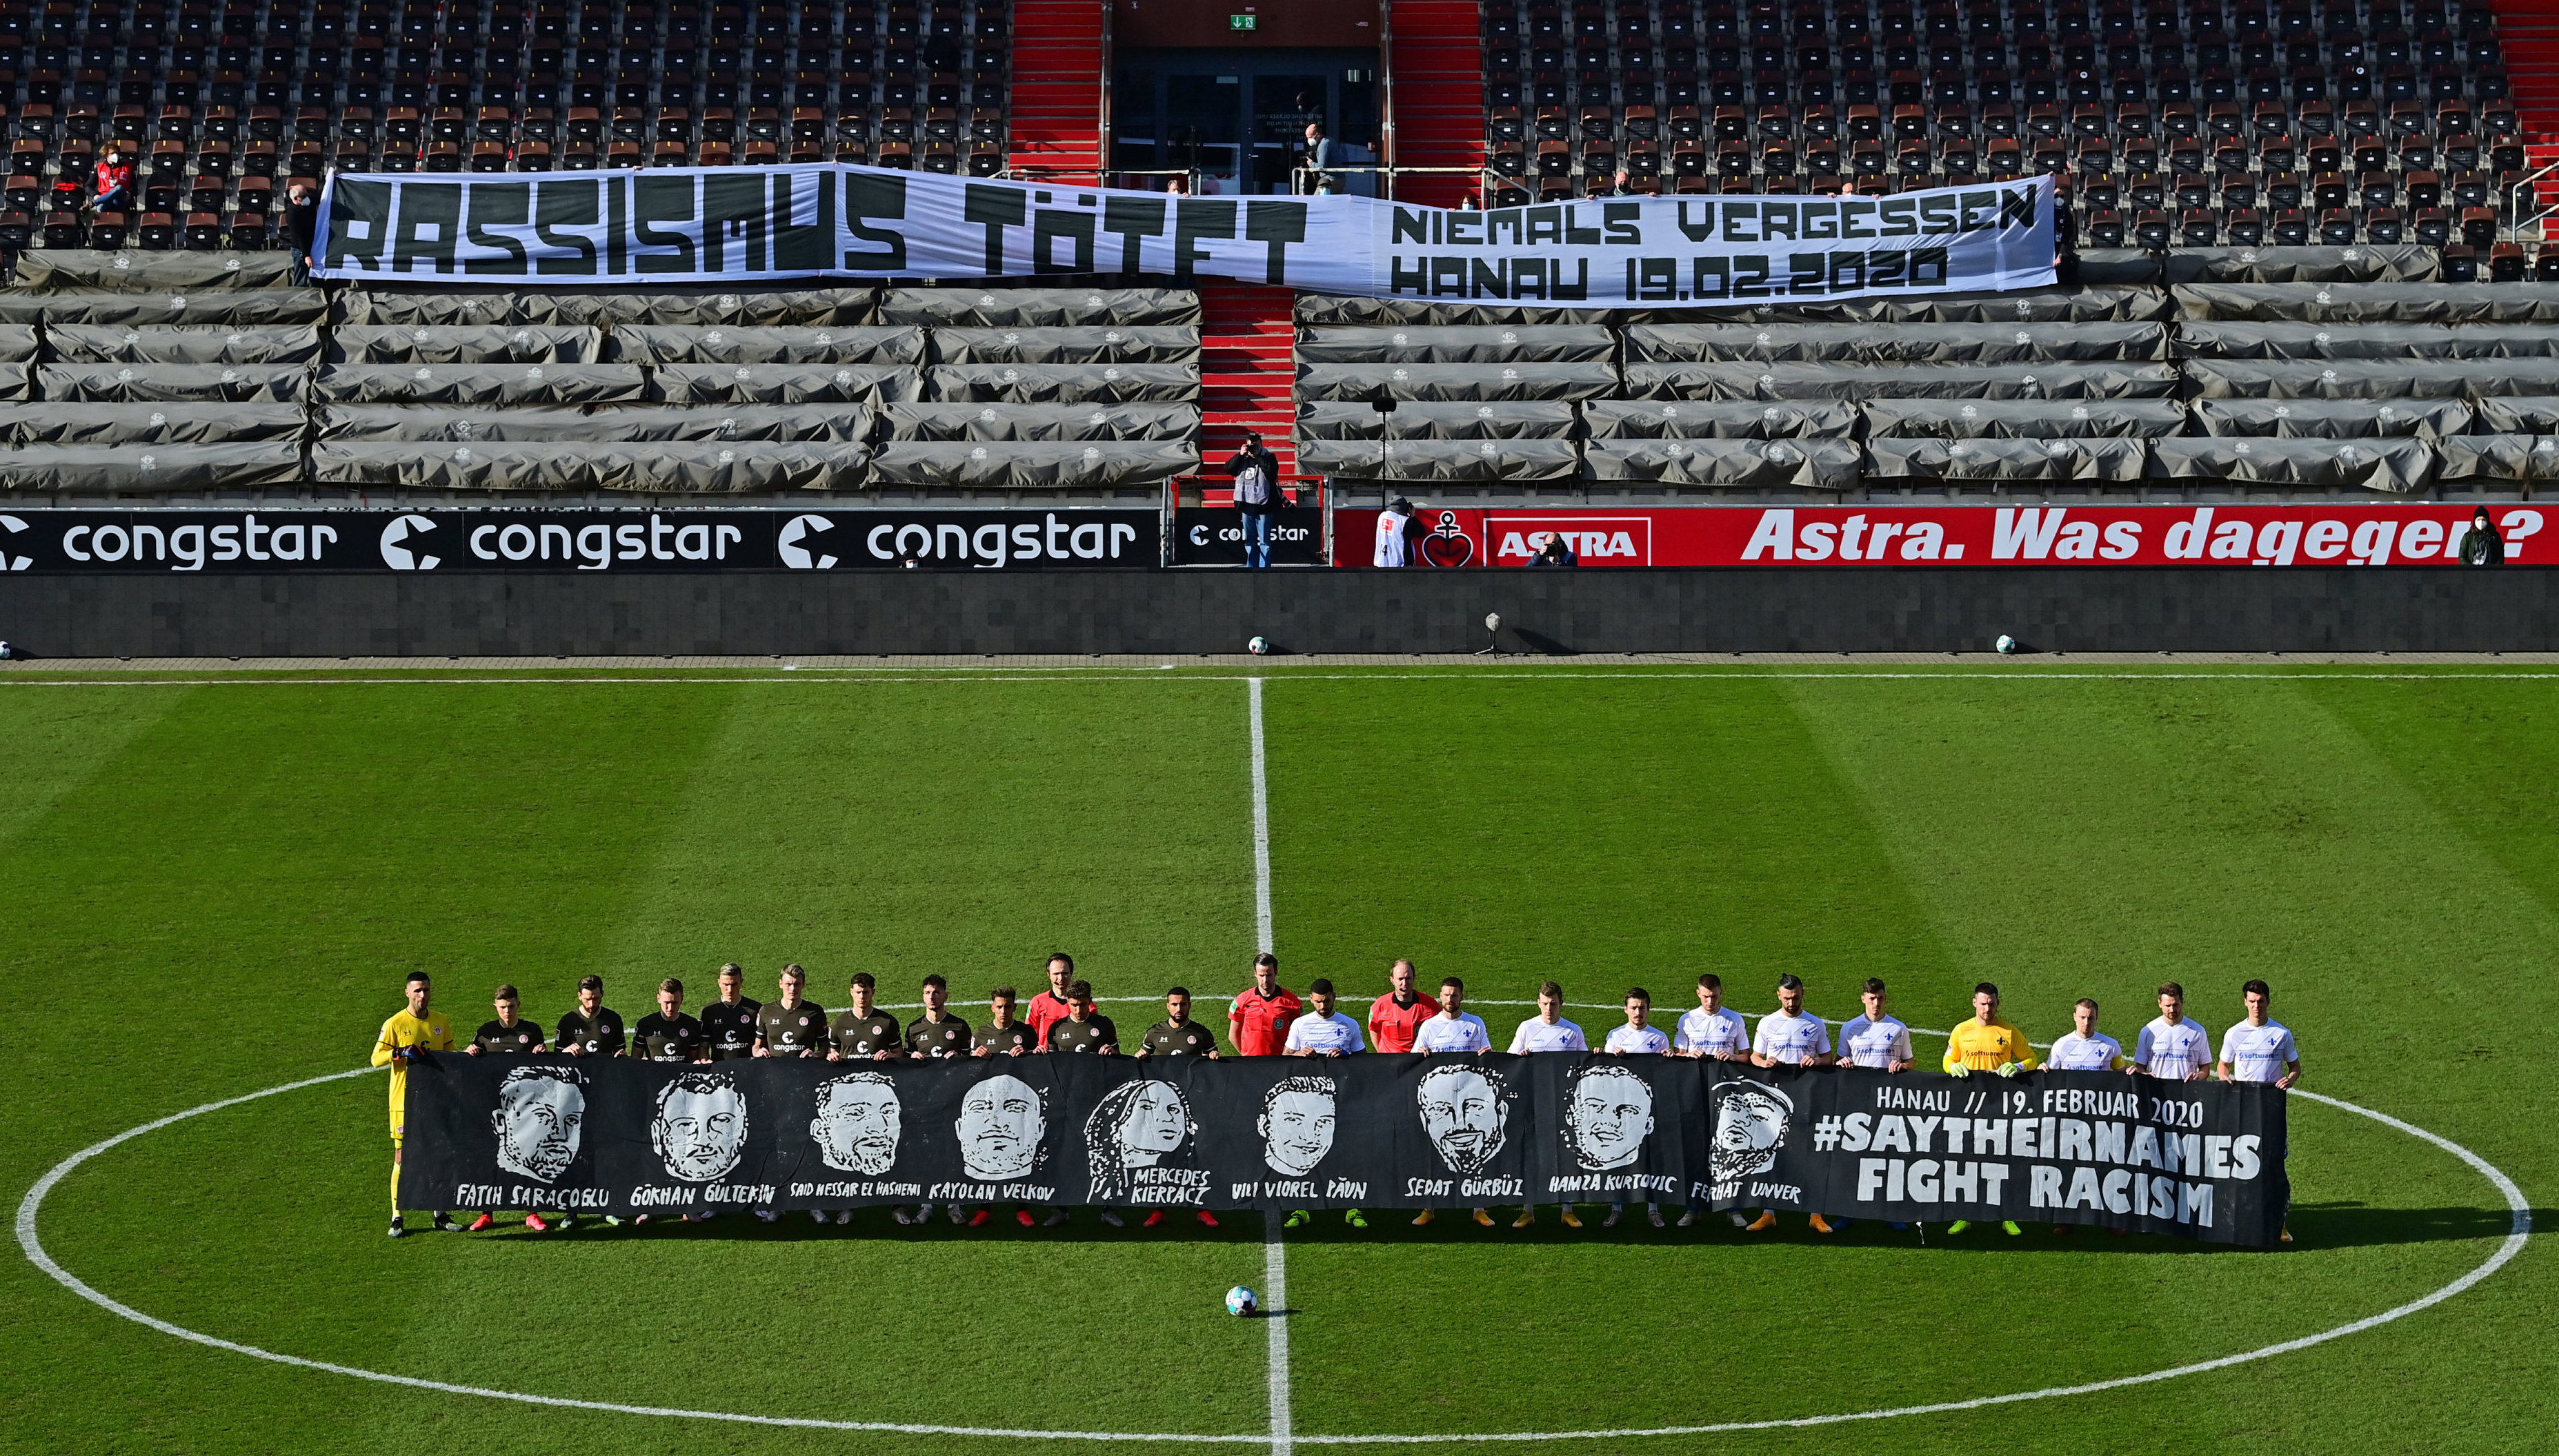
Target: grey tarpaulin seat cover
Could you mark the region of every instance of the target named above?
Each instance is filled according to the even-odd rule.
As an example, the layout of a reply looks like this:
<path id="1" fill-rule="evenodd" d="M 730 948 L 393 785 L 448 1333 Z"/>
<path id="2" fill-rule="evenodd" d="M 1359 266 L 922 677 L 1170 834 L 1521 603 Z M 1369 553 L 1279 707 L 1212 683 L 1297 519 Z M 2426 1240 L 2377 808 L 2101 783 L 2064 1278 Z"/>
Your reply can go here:
<path id="1" fill-rule="evenodd" d="M 2193 319 L 2292 321 L 2317 323 L 2504 324 L 2547 324 L 2559 322 L 2559 289 L 2543 283 L 2475 283 L 2195 284 L 2174 289 L 2183 317 Z"/>
<path id="2" fill-rule="evenodd" d="M 2497 434 L 2454 436 L 2435 442 L 2440 480 L 2529 482 L 2559 479 L 2559 437 L 2544 435 Z"/>
<path id="3" fill-rule="evenodd" d="M 1905 436 L 1870 438 L 1864 472 L 1872 479 L 1915 478 L 1958 481 L 2030 481 L 2131 483 L 2142 479 L 2148 456 L 2144 439 L 2113 437 L 2037 438 L 1990 437 L 1943 438 Z"/>
<path id="4" fill-rule="evenodd" d="M 32 324 L 0 325 L 0 363 L 26 363 L 35 360 L 38 341 L 37 332 Z"/>
<path id="5" fill-rule="evenodd" d="M 2179 433 L 2184 422 L 2184 410 L 2175 401 L 2160 399 L 2007 400 L 1873 399 L 1863 407 L 1870 438 L 2012 439 L 2142 438 Z"/>
<path id="6" fill-rule="evenodd" d="M 1093 440 L 1165 441 L 1196 443 L 1202 416 L 1197 406 L 1180 404 L 1121 403 L 1026 404 L 965 403 L 890 403 L 880 409 L 890 440 L 915 442 L 968 441 L 1079 442 Z"/>
<path id="7" fill-rule="evenodd" d="M 56 323 L 46 326 L 46 339 L 56 358 L 64 363 L 307 364 L 318 360 L 322 351 L 322 338 L 317 324 L 247 325 L 106 325 Z"/>
<path id="8" fill-rule="evenodd" d="M 922 329 L 873 326 L 794 326 L 618 324 L 610 337 L 613 360 L 643 364 L 709 364 L 726 363 L 923 364 L 926 357 L 926 337 Z"/>
<path id="9" fill-rule="evenodd" d="M 817 406 L 739 405 L 681 408 L 648 406 L 583 408 L 501 407 L 474 409 L 428 406 L 323 404 L 315 412 L 320 439 L 388 441 L 497 440 L 532 443 L 616 443 L 694 440 L 798 440 L 856 443 L 866 439 L 873 419 L 866 407 L 835 404 Z"/>
<path id="10" fill-rule="evenodd" d="M 30 249 L 20 253 L 12 283 L 19 290 L 54 292 L 100 290 L 179 292 L 279 287 L 286 282 L 292 260 L 290 252 L 120 251 L 81 249 Z"/>
<path id="11" fill-rule="evenodd" d="M 1502 363 L 1611 363 L 1615 352 L 1615 332 L 1605 327 L 1514 325 L 1456 327 L 1409 325 L 1373 328 L 1299 327 L 1294 354 L 1299 363 L 1391 363 L 1453 364 Z"/>
<path id="12" fill-rule="evenodd" d="M 2108 320 L 2149 321 L 2171 317 L 2176 304 L 2164 288 L 2140 284 L 2103 285 L 1991 293 L 1881 295 L 1824 302 L 1782 302 L 1735 308 L 1638 307 L 1618 311 L 1610 321 L 1621 326 L 1685 324 L 1958 323 L 2041 323 Z"/>
<path id="13" fill-rule="evenodd" d="M 2151 441 L 2150 476 L 2160 479 L 2203 479 L 2253 483 L 2327 487 L 2351 487 L 2395 494 L 2423 490 L 2435 479 L 2435 452 L 2424 442 L 2407 438 L 2314 439 L 2207 437 L 2177 437 Z"/>
<path id="14" fill-rule="evenodd" d="M 1198 364 L 937 364 L 926 369 L 928 397 L 943 402 L 1054 403 L 1083 401 L 1179 403 L 1197 400 L 1202 379 Z"/>
<path id="15" fill-rule="evenodd" d="M 361 364 L 460 364 L 464 363 L 580 364 L 600 362 L 604 348 L 602 332 L 592 326 L 518 323 L 466 325 L 339 325 L 333 329 L 328 358 L 333 362 Z"/>
<path id="16" fill-rule="evenodd" d="M 2440 249 L 2431 245 L 2410 243 L 2193 248 L 2172 249 L 2164 259 L 2164 274 L 2170 284 L 2224 283 L 2424 282 L 2440 278 Z"/>
<path id="17" fill-rule="evenodd" d="M 41 293 L 0 292 L 0 324 L 33 322 L 113 325 L 266 325 L 322 322 L 328 315 L 327 296 L 318 288 L 295 289 L 210 290 L 194 293 L 134 292 Z"/>
<path id="18" fill-rule="evenodd" d="M 657 365 L 651 368 L 650 399 L 682 406 L 727 403 L 801 404 L 824 403 L 875 403 L 918 398 L 922 374 L 914 366 L 869 364 L 693 364 Z"/>
<path id="19" fill-rule="evenodd" d="M 336 320 L 353 324 L 442 324 L 528 323 L 613 326 L 623 324 L 867 325 L 873 322 L 878 290 L 859 286 L 814 289 L 678 289 L 662 292 L 582 291 L 573 289 L 474 290 L 463 288 L 376 289 L 357 286 L 338 295 Z"/>
<path id="20" fill-rule="evenodd" d="M 212 443 L 80 445 L 32 445 L 0 450 L 0 490 L 109 494 L 184 494 L 289 486 L 303 478 L 300 446 L 290 440 Z"/>
<path id="21" fill-rule="evenodd" d="M 1143 363 L 1199 365 L 1203 355 L 1199 331 L 1195 326 L 1157 325 L 1091 325 L 1074 327 L 939 328 L 933 331 L 932 348 L 937 364 L 1073 364 Z"/>
<path id="22" fill-rule="evenodd" d="M 325 364 L 316 372 L 314 395 L 322 401 L 357 403 L 489 404 L 560 405 L 629 401 L 641 399 L 648 382 L 641 367 L 624 364 Z"/>
<path id="23" fill-rule="evenodd" d="M 306 426 L 306 412 L 300 403 L 28 403 L 0 414 L 0 441 L 13 445 L 51 444 L 93 445 L 281 441 L 298 442 Z"/>
<path id="24" fill-rule="evenodd" d="M 621 444 L 579 443 L 370 441 L 321 440 L 311 450 L 312 479 L 330 484 L 463 491 L 619 491 L 639 493 L 715 495 L 784 490 L 847 488 L 861 484 L 868 448 L 849 442 L 655 441 Z"/>
<path id="25" fill-rule="evenodd" d="M 2559 434 L 2559 393 L 2545 395 L 2481 397 L 2477 403 L 2477 428 L 2484 433 L 2505 434 Z"/>
<path id="26" fill-rule="evenodd" d="M 1385 397 L 1400 400 L 1581 400 L 1609 396 L 1618 392 L 1617 370 L 1604 364 L 1302 364 L 1297 368 L 1297 399 L 1367 400 Z"/>
<path id="27" fill-rule="evenodd" d="M 57 401 L 219 401 L 257 402 L 296 401 L 302 398 L 310 370 L 300 365 L 128 364 L 99 363 L 37 365 L 37 384 L 46 399 Z"/>
<path id="28" fill-rule="evenodd" d="M 1731 361 L 1866 364 L 2011 363 L 2119 360 L 2148 361 L 2166 358 L 2167 328 L 2156 322 L 2093 321 L 2063 324 L 1794 324 L 1643 325 L 1625 329 L 1626 361 L 1651 363 Z"/>
<path id="29" fill-rule="evenodd" d="M 2267 399 L 2197 398 L 2190 403 L 2191 418 L 2206 436 L 2251 436 L 2331 439 L 2399 436 L 2435 439 L 2469 430 L 2473 409 L 2461 399 L 2413 399 L 2400 397 L 2379 399 Z"/>
<path id="30" fill-rule="evenodd" d="M 0 401 L 25 399 L 31 396 L 35 366 L 21 364 L 0 364 Z"/>
<path id="31" fill-rule="evenodd" d="M 2425 362 L 2356 360 L 2316 362 L 2193 360 L 2183 365 L 2194 397 L 2291 398 L 2478 397 L 2491 395 L 2559 393 L 2559 358 L 2508 360 L 2442 360 Z"/>
<path id="32" fill-rule="evenodd" d="M 1300 293 L 1293 304 L 1296 323 L 1309 326 L 1377 327 L 1391 325 L 1439 326 L 1530 325 L 1605 325 L 1616 321 L 1617 313 L 1607 309 L 1539 307 L 1519 304 L 1338 296 Z"/>
<path id="33" fill-rule="evenodd" d="M 1201 460 L 1191 444 L 1171 441 L 1008 442 L 895 442 L 881 445 L 872 462 L 872 481 L 876 486 L 1002 490 L 1054 490 L 1131 488 L 1153 485 L 1197 470 Z"/>
<path id="34" fill-rule="evenodd" d="M 2040 364 L 2012 365 L 1950 364 L 1904 367 L 1823 364 L 1726 363 L 1722 364 L 1630 364 L 1625 366 L 1625 393 L 1632 397 L 1673 399 L 1888 398 L 2165 398 L 2176 394 L 2178 370 L 2165 364 Z"/>
<path id="35" fill-rule="evenodd" d="M 2489 359 L 2559 357 L 2559 331 L 2536 325 L 2467 325 L 2271 321 L 2182 321 L 2176 332 L 2180 358 L 2274 359 Z"/>
<path id="36" fill-rule="evenodd" d="M 895 288 L 880 298 L 878 323 L 957 328 L 1199 325 L 1202 315 L 1198 293 L 1189 290 L 1100 288 Z"/>
<path id="37" fill-rule="evenodd" d="M 1564 401 L 1535 400 L 1474 402 L 1421 401 L 1402 403 L 1392 412 L 1379 412 L 1368 402 L 1307 401 L 1299 404 L 1293 432 L 1298 440 L 1405 440 L 1512 438 L 1570 439 L 1577 417 L 1574 404 Z"/>
<path id="38" fill-rule="evenodd" d="M 1480 439 L 1309 439 L 1298 443 L 1298 469 L 1303 473 L 1345 478 L 1426 482 L 1565 481 L 1578 477 L 1581 457 L 1574 441 L 1532 438 Z"/>
<path id="39" fill-rule="evenodd" d="M 1740 489 L 1813 489 L 1834 491 L 1854 488 L 1859 481 L 1862 453 L 1853 441 L 1818 437 L 1796 439 L 1760 440 L 1717 438 L 1691 439 L 1594 439 L 1585 443 L 1584 470 L 1593 480 L 1647 482 Z"/>
<path id="40" fill-rule="evenodd" d="M 2167 276 L 2161 254 L 2137 248 L 2086 248 L 2077 252 L 2073 259 L 2081 286 L 2151 287 L 2162 284 Z"/>
<path id="41" fill-rule="evenodd" d="M 1847 438 L 1855 433 L 1860 415 L 1856 406 L 1841 401 L 1676 400 L 1592 400 L 1581 406 L 1589 435 L 1595 439 L 1767 439 L 1815 436 Z"/>

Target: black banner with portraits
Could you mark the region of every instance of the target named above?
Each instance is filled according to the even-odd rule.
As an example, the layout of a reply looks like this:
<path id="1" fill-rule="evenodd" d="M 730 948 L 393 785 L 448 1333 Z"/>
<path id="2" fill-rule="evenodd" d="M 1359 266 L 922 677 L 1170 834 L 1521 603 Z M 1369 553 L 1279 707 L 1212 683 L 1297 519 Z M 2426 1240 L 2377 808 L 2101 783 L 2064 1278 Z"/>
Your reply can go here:
<path id="1" fill-rule="evenodd" d="M 431 1054 L 410 1072 L 403 1201 L 410 1206 L 676 1214 L 954 1202 L 1194 1208 L 1458 1207 L 1524 1203 L 1642 1201 L 1934 1222 L 1963 1218 L 2093 1224 L 2226 1242 L 2272 1244 L 2287 1202 L 2283 1093 L 2267 1087 L 2162 1083 L 2112 1074 L 2040 1074 L 2015 1080 L 1775 1069 L 1664 1058 L 1558 1054 L 1197 1060 L 1052 1055 L 895 1063 L 802 1059 L 689 1064 Z"/>

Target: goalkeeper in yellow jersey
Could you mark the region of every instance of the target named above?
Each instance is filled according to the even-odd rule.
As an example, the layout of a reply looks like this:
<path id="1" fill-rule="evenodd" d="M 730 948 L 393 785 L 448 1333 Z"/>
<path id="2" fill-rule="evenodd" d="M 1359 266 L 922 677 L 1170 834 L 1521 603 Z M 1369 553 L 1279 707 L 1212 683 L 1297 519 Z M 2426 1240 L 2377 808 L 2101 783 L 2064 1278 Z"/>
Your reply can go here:
<path id="1" fill-rule="evenodd" d="M 1978 984 L 1973 998 L 1975 1017 L 1960 1024 L 1950 1035 L 1942 1065 L 1945 1072 L 1960 1079 L 1978 1073 L 1993 1073 L 2009 1079 L 2036 1068 L 2038 1061 L 2025 1034 L 1999 1015 L 2000 992 L 1995 984 L 1986 981 Z M 1947 1234 L 1960 1234 L 1969 1227 L 1969 1219 L 1949 1224 Z M 2004 1221 L 2004 1231 L 2014 1237 L 2024 1232 L 2015 1221 Z"/>
<path id="2" fill-rule="evenodd" d="M 371 1058 L 373 1067 L 390 1067 L 389 1125 L 394 1154 L 391 1182 L 392 1215 L 388 1233 L 393 1238 L 405 1236 L 399 1203 L 399 1187 L 408 1065 L 423 1051 L 455 1051 L 456 1047 L 448 1017 L 430 1010 L 431 983 L 425 971 L 411 971 L 405 982 L 407 1006 L 384 1021 Z M 456 1227 L 446 1211 L 439 1210 L 434 1213 L 434 1229 L 451 1233 Z"/>

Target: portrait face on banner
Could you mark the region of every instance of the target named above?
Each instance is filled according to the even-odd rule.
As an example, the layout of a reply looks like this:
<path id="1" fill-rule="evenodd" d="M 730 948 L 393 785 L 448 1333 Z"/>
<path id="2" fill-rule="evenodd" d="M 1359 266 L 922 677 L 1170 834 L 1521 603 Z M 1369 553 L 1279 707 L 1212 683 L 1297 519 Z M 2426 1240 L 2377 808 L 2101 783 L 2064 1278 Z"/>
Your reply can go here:
<path id="1" fill-rule="evenodd" d="M 1274 1085 L 1266 1094 L 1256 1128 L 1263 1139 L 1265 1163 L 1276 1172 L 1290 1177 L 1307 1177 L 1332 1149 L 1337 1119 L 1335 1081 L 1329 1077 L 1289 1077 Z"/>
<path id="2" fill-rule="evenodd" d="M 1085 1127 L 1087 1158 L 1096 1198 L 1115 1198 L 1127 1195 L 1133 1170 L 1158 1166 L 1184 1149 L 1197 1134 L 1197 1122 L 1187 1100 L 1175 1085 L 1159 1080 L 1138 1080 L 1111 1090 L 1098 1102 Z"/>
<path id="3" fill-rule="evenodd" d="M 884 1073 L 860 1072 L 829 1080 L 820 1086 L 810 1130 L 828 1167 L 876 1177 L 888 1172 L 896 1160 L 902 1131 L 902 1108 L 895 1080 Z"/>
<path id="4" fill-rule="evenodd" d="M 538 1066 L 513 1069 L 502 1083 L 491 1120 L 498 1139 L 496 1161 L 505 1171 L 545 1183 L 553 1182 L 566 1172 L 579 1153 L 586 1101 L 577 1072 L 569 1068 Z"/>
<path id="5" fill-rule="evenodd" d="M 1786 1093 L 1767 1084 L 1745 1080 L 1718 1084 L 1713 1090 L 1714 1127 L 1710 1156 L 1713 1177 L 1719 1184 L 1738 1181 L 1768 1171 L 1784 1144 L 1793 1101 Z"/>
<path id="6" fill-rule="evenodd" d="M 1605 1171 L 1630 1167 L 1641 1159 L 1645 1142 L 1654 1129 L 1652 1089 L 1644 1079 L 1625 1067 L 1596 1062 L 1576 1069 L 1568 1086 L 1566 1136 L 1580 1166 L 1585 1171 Z"/>
<path id="7" fill-rule="evenodd" d="M 963 1163 L 970 1177 L 979 1181 L 1001 1181 L 1025 1176 L 1037 1164 L 1045 1131 L 1045 1107 L 1040 1092 L 1025 1082 L 1009 1075 L 997 1075 L 973 1085 L 964 1096 L 956 1126 Z"/>
<path id="8" fill-rule="evenodd" d="M 686 1181 L 705 1182 L 718 1179 L 737 1167 L 749 1131 L 746 1102 L 732 1076 L 723 1073 L 687 1072 L 668 1083 L 659 1092 L 651 1133 L 652 1144 L 671 1176 Z"/>
<path id="9" fill-rule="evenodd" d="M 1505 1145 L 1513 1095 L 1501 1074 L 1458 1063 L 1432 1068 L 1417 1083 L 1417 1109 L 1427 1134 L 1443 1165 L 1453 1173 L 1470 1176 L 1482 1172 Z"/>

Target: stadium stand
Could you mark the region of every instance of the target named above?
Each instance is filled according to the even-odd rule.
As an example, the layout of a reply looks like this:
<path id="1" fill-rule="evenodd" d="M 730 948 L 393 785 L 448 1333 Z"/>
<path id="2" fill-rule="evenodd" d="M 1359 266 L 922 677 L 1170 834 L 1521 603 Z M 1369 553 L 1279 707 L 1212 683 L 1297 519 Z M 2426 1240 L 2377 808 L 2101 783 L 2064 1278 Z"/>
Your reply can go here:
<path id="1" fill-rule="evenodd" d="M 10 158 L 0 247 L 263 247 L 272 243 L 274 197 L 285 180 L 331 171 L 496 172 L 834 160 L 988 176 L 1007 166 L 1007 89 L 1014 20 L 1006 0 L 0 0 L 0 98 L 9 128 Z M 135 209 L 86 217 L 74 210 L 102 146 L 112 142 L 141 157 Z"/>
<path id="2" fill-rule="evenodd" d="M 2527 170 L 2525 133 L 2499 53 L 2495 15 L 2481 0 L 1496 0 L 1482 10 L 1489 202 L 1514 203 L 1615 191 L 1686 194 L 1911 190 L 1981 178 L 2052 173 L 2070 198 L 2069 226 L 2096 247 L 2462 242 L 2484 252 L 2533 202 L 2515 191 Z"/>
<path id="3" fill-rule="evenodd" d="M 893 500 L 1018 498 L 1059 504 L 1161 499 L 1167 481 L 1198 469 L 1201 338 L 1196 294 L 1130 289 L 825 289 L 638 294 L 289 289 L 260 267 L 224 269 L 226 259 L 56 253 L 0 296 L 0 397 L 14 401 L 0 430 L 0 489 L 68 498 L 393 493 L 403 500 L 507 492 L 607 499 L 817 492 Z M 158 283 L 163 262 L 195 291 L 97 285 Z"/>
<path id="4" fill-rule="evenodd" d="M 2087 254 L 2083 270 L 2113 280 L 2046 292 L 1626 314 L 1304 297 L 1298 305 L 1299 456 L 1354 495 L 1367 482 L 1381 495 L 1430 488 L 1432 500 L 1880 500 L 1993 495 L 2012 500 L 2284 500 L 2356 492 L 2512 497 L 2559 473 L 2559 291 L 2533 281 L 2449 282 L 2435 249 L 2356 247 Z"/>

